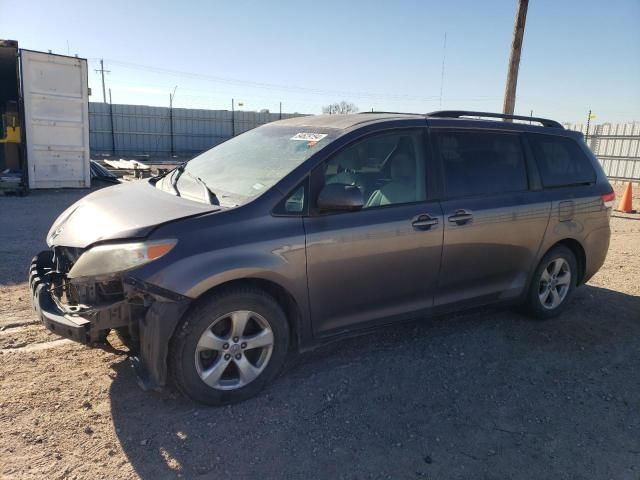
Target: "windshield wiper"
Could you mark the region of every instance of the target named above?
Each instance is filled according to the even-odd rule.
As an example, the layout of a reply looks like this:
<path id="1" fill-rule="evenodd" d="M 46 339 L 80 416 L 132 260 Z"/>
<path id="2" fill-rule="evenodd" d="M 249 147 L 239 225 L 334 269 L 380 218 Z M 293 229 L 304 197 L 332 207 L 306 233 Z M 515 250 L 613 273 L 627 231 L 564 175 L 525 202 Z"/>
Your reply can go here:
<path id="1" fill-rule="evenodd" d="M 219 206 L 220 204 L 219 200 L 216 195 L 201 178 L 187 171 L 185 172 L 185 169 L 187 162 L 181 164 L 175 169 L 173 174 L 171 178 L 171 185 L 174 191 L 177 196 L 181 196 L 180 192 L 177 186 L 178 181 L 182 174 L 184 173 L 188 176 L 194 180 L 204 188 L 205 192 L 207 198 L 209 203 L 215 205 Z"/>
<path id="2" fill-rule="evenodd" d="M 180 193 L 177 187 L 177 183 L 179 178 L 182 174 L 183 173 L 186 166 L 186 162 L 185 162 L 176 167 L 176 168 L 171 178 L 171 186 L 177 196 L 180 196 Z"/>
<path id="3" fill-rule="evenodd" d="M 187 171 L 186 173 L 189 177 L 193 179 L 204 188 L 206 194 L 210 204 L 219 206 L 220 204 L 219 200 L 216 195 L 203 180 L 199 177 Z"/>

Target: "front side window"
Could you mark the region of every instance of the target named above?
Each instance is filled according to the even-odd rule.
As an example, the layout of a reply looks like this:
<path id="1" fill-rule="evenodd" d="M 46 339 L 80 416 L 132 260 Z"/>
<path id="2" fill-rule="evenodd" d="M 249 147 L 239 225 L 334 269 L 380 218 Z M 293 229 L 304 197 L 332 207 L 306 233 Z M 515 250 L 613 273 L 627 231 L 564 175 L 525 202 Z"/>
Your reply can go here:
<path id="1" fill-rule="evenodd" d="M 304 214 L 306 210 L 306 195 L 308 180 L 305 180 L 278 204 L 274 209 L 273 213 L 277 215 L 294 216 L 299 216 Z"/>
<path id="2" fill-rule="evenodd" d="M 286 199 L 285 204 L 285 209 L 286 213 L 291 214 L 300 214 L 304 211 L 305 197 L 305 186 L 301 185 Z"/>
<path id="3" fill-rule="evenodd" d="M 357 186 L 363 194 L 364 208 L 369 208 L 422 201 L 426 199 L 426 178 L 423 136 L 421 130 L 408 130 L 406 131 L 376 135 L 357 142 L 338 153 L 325 164 L 325 184 L 337 183 Z"/>
<path id="4" fill-rule="evenodd" d="M 555 187 L 588 183 L 593 183 L 596 179 L 596 175 L 589 159 L 573 139 L 541 134 L 531 134 L 528 138 L 534 153 L 540 173 L 543 185 L 547 187 Z"/>
<path id="5" fill-rule="evenodd" d="M 435 131 L 433 137 L 437 143 L 443 165 L 445 180 L 446 195 L 451 198 L 522 191 L 528 188 L 526 166 L 521 141 L 518 135 L 489 132 L 461 132 L 455 131 L 439 132 Z"/>
<path id="6" fill-rule="evenodd" d="M 254 129 L 220 144 L 189 161 L 186 166 L 176 185 L 181 194 L 189 190 L 201 193 L 203 184 L 217 197 L 222 204 L 241 204 L 266 191 L 312 155 L 335 139 L 342 132 L 334 129 L 319 129 L 266 125 Z"/>

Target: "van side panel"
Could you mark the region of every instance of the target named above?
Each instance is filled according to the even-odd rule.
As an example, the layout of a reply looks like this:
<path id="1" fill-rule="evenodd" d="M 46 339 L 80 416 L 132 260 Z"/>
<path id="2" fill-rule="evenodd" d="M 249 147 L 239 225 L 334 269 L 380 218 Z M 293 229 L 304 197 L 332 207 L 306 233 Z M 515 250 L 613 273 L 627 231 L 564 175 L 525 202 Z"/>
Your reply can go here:
<path id="1" fill-rule="evenodd" d="M 591 277 L 602 265 L 608 249 L 610 233 L 609 214 L 602 201 L 599 187 L 594 186 L 579 186 L 548 190 L 545 194 L 551 202 L 551 214 L 548 228 L 540 250 L 539 259 L 555 244 L 566 239 L 576 240 L 584 248 L 586 260 L 584 281 Z"/>
<path id="2" fill-rule="evenodd" d="M 566 131 L 562 136 L 574 140 L 583 154 L 588 158 L 595 173 L 595 182 L 590 184 L 572 185 L 544 189 L 544 195 L 551 203 L 551 214 L 548 228 L 539 253 L 539 259 L 555 244 L 563 240 L 569 239 L 577 241 L 583 248 L 585 255 L 585 262 L 583 275 L 579 282 L 583 283 L 589 280 L 599 269 L 603 265 L 609 245 L 610 233 L 610 216 L 611 210 L 606 208 L 602 200 L 601 196 L 613 191 L 600 164 L 584 142 L 580 133 Z"/>

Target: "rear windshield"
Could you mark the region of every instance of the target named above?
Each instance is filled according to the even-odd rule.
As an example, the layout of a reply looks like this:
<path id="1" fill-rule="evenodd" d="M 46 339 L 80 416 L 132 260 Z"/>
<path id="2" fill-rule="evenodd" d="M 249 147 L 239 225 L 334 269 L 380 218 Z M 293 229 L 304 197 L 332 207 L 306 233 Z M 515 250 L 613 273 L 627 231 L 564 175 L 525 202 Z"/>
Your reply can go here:
<path id="1" fill-rule="evenodd" d="M 529 138 L 541 176 L 542 182 L 545 187 L 556 187 L 596 182 L 596 174 L 590 160 L 585 154 L 575 140 L 564 137 L 540 134 L 530 134 Z"/>
<path id="2" fill-rule="evenodd" d="M 264 192 L 310 157 L 337 137 L 340 131 L 333 129 L 317 129 L 301 127 L 285 127 L 274 125 L 265 125 L 249 131 L 220 144 L 189 161 L 185 168 L 185 174 L 179 179 L 200 178 L 210 190 L 220 197 L 229 196 L 235 198 L 241 203 Z"/>

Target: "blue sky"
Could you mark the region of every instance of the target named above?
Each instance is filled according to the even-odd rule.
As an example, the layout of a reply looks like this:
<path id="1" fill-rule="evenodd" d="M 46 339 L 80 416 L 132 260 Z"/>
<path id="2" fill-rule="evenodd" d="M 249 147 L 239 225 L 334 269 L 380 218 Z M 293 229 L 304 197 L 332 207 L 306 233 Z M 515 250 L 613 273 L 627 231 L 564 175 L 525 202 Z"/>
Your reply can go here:
<path id="1" fill-rule="evenodd" d="M 113 102 L 168 106 L 168 96 L 177 84 L 175 107 L 230 108 L 231 97 L 244 104 L 238 109 L 277 111 L 280 100 L 285 112 L 319 113 L 323 104 L 343 100 L 352 101 L 361 109 L 424 112 L 445 108 L 501 111 L 516 0 L 456 1 L 274 1 L 124 1 L 94 2 L 80 1 L 0 0 L 0 36 L 18 40 L 21 47 L 89 58 L 92 101 L 102 101 L 98 59 L 105 58 L 107 88 L 112 88 Z M 516 113 L 546 116 L 565 121 L 582 121 L 591 107 L 597 116 L 596 122 L 640 120 L 640 0 L 530 0 L 517 92 Z M 442 104 L 440 98 L 444 32 L 447 38 Z"/>

